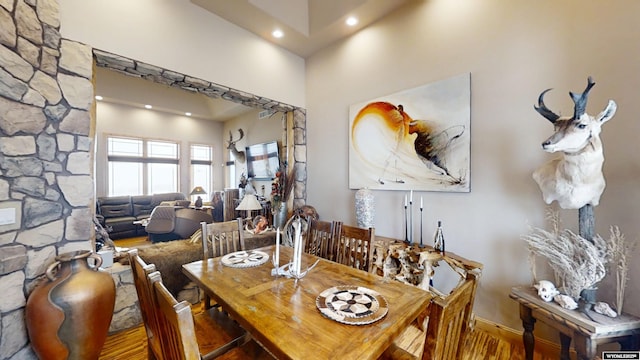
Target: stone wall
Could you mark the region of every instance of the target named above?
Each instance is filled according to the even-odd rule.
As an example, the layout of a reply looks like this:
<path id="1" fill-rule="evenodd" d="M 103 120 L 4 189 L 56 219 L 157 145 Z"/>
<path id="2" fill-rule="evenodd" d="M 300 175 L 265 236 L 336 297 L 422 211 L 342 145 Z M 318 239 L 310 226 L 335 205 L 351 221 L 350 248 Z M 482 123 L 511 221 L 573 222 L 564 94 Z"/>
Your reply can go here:
<path id="1" fill-rule="evenodd" d="M 30 347 L 24 320 L 24 310 L 28 295 L 57 254 L 91 247 L 94 191 L 92 178 L 93 156 L 90 110 L 93 104 L 92 65 L 92 50 L 89 46 L 61 39 L 57 0 L 0 0 L 0 221 L 0 300 L 0 359 L 36 359 Z"/>
<path id="2" fill-rule="evenodd" d="M 293 205 L 295 209 L 305 205 L 306 203 L 307 162 L 306 125 L 306 111 L 303 109 L 297 108 L 293 110 L 293 143 L 294 149 L 293 154 L 296 178 L 295 179 Z"/>

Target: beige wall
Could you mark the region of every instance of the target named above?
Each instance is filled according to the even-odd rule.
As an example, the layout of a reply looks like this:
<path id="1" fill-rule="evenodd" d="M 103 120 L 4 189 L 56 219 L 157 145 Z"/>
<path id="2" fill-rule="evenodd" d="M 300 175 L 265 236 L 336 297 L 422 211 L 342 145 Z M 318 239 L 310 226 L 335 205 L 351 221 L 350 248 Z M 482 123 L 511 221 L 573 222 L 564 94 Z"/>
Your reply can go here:
<path id="1" fill-rule="evenodd" d="M 263 41 L 258 37 L 233 25 L 193 4 L 188 0 L 115 0 L 94 2 L 82 0 L 60 0 L 60 10 L 61 32 L 64 37 L 88 44 L 95 48 L 117 54 L 226 86 L 285 103 L 305 107 L 304 74 L 304 60 L 278 47 Z"/>
<path id="2" fill-rule="evenodd" d="M 618 225 L 629 239 L 637 239 L 640 231 L 637 215 L 640 210 L 638 127 L 640 76 L 638 72 L 640 25 L 636 20 L 640 10 L 640 3 L 632 0 L 610 2 L 574 0 L 566 1 L 431 0 L 416 2 L 349 38 L 307 59 L 308 203 L 316 207 L 322 217 L 355 224 L 354 191 L 348 188 L 348 105 L 464 73 L 471 72 L 471 193 L 416 193 L 425 200 L 425 236 L 431 240 L 437 220 L 442 220 L 448 249 L 486 264 L 477 297 L 475 310 L 478 316 L 519 329 L 518 308 L 508 295 L 511 286 L 531 282 L 531 277 L 521 235 L 528 232 L 528 225 L 544 226 L 545 205 L 531 175 L 535 168 L 552 157 L 541 150 L 540 144 L 552 131 L 552 126 L 532 109 L 541 90 L 552 87 L 557 89 L 547 96 L 547 106 L 570 115 L 573 109 L 568 91 L 583 91 L 588 75 L 592 75 L 597 84 L 590 94 L 588 112 L 599 114 L 610 97 L 618 102 L 618 114 L 602 128 L 606 159 L 604 169 L 608 184 L 596 212 L 596 232 L 608 237 L 610 225 Z M 376 234 L 403 238 L 402 192 L 376 191 Z M 640 261 L 631 263 L 632 268 L 625 310 L 640 316 Z M 577 210 L 562 210 L 565 227 L 577 230 Z M 611 301 L 613 292 L 610 286 L 601 285 L 601 295 Z M 633 256 L 640 255 L 640 246 Z"/>

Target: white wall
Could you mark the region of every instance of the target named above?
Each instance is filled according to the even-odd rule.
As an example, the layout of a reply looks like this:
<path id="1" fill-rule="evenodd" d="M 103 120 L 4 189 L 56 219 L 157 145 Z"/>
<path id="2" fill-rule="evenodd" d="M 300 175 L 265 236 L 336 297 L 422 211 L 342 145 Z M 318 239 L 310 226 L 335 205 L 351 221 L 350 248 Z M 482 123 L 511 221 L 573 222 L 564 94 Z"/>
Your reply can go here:
<path id="1" fill-rule="evenodd" d="M 348 189 L 348 105 L 464 73 L 471 72 L 471 193 L 415 193 L 425 199 L 425 237 L 431 240 L 437 220 L 442 220 L 448 249 L 485 264 L 477 297 L 475 310 L 478 316 L 519 329 L 518 305 L 508 297 L 511 286 L 530 283 L 531 277 L 521 234 L 528 233 L 528 225 L 544 226 L 545 204 L 531 175 L 535 168 L 552 157 L 542 151 L 540 143 L 552 133 L 552 125 L 533 110 L 533 106 L 542 90 L 551 87 L 557 89 L 547 95 L 547 106 L 570 115 L 574 108 L 567 91 L 583 91 L 588 75 L 592 75 L 597 84 L 590 93 L 588 113 L 600 113 L 609 98 L 615 99 L 619 106 L 617 115 L 603 127 L 605 158 L 604 172 L 609 184 L 596 210 L 596 232 L 608 237 L 610 225 L 618 225 L 629 239 L 637 239 L 640 229 L 637 215 L 640 211 L 640 160 L 638 150 L 640 73 L 638 69 L 640 30 L 640 2 L 633 0 L 606 2 L 592 0 L 542 1 L 458 0 L 432 0 L 415 2 L 346 40 L 307 58 L 308 204 L 315 206 L 323 219 L 339 219 L 355 225 L 354 190 Z M 402 192 L 376 191 L 376 234 L 403 238 Z M 633 262 L 624 310 L 640 316 L 640 262 Z M 577 232 L 577 210 L 562 210 L 563 223 Z M 610 286 L 601 285 L 600 295 L 612 301 L 614 291 Z M 640 246 L 633 257 L 640 255 Z"/>
<path id="2" fill-rule="evenodd" d="M 96 48 L 209 81 L 292 105 L 305 107 L 305 90 L 304 59 L 267 42 L 256 36 L 193 4 L 188 0 L 112 0 L 106 1 L 60 0 L 61 35 L 65 38 L 81 42 Z"/>
<path id="3" fill-rule="evenodd" d="M 247 146 L 265 142 L 276 141 L 281 145 L 281 141 L 284 133 L 282 118 L 283 113 L 279 112 L 275 113 L 270 117 L 262 119 L 258 118 L 258 110 L 254 113 L 250 113 L 225 122 L 223 126 L 223 133 L 226 140 L 230 130 L 233 134 L 235 140 L 239 137 L 238 129 L 241 128 L 246 132 L 244 138 L 235 145 L 238 150 L 243 150 Z M 236 178 L 229 183 L 227 187 L 237 188 L 242 173 L 247 174 L 247 164 L 236 161 Z M 258 195 L 262 195 L 261 186 L 265 185 L 265 197 L 270 199 L 271 185 L 271 181 L 257 180 L 253 180 L 253 185 Z M 224 157 L 226 162 L 228 156 L 225 151 Z"/>
<path id="4" fill-rule="evenodd" d="M 214 146 L 214 165 L 213 184 L 215 190 L 224 188 L 223 167 L 223 155 L 226 150 L 225 145 L 222 141 L 222 123 L 152 110 L 133 107 L 127 105 L 102 102 L 97 102 L 96 143 L 96 196 L 106 196 L 108 191 L 107 186 L 106 134 L 135 136 L 153 139 L 162 139 L 180 142 L 180 158 L 189 159 L 190 154 L 189 149 L 191 144 L 202 144 Z M 180 169 L 180 193 L 189 194 L 192 188 L 190 184 L 190 171 L 187 160 Z"/>

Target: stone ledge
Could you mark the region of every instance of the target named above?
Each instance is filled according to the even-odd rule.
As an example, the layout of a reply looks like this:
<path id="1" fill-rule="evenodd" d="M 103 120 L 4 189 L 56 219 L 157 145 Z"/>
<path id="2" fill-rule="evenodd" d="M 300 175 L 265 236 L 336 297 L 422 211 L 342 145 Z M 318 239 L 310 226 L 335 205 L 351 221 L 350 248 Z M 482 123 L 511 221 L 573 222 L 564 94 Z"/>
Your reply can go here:
<path id="1" fill-rule="evenodd" d="M 115 333 L 138 325 L 143 321 L 139 307 L 137 295 L 130 265 L 123 265 L 115 262 L 112 266 L 103 270 L 110 273 L 116 285 L 116 298 L 113 316 L 109 329 L 109 334 Z"/>

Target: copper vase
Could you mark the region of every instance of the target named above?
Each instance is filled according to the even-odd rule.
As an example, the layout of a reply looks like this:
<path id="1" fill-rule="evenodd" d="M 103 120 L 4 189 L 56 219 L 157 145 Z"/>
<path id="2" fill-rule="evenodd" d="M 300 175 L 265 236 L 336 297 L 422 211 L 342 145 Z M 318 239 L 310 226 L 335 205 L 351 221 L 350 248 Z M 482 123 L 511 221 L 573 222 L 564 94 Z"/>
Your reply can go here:
<path id="1" fill-rule="evenodd" d="M 60 254 L 46 270 L 47 280 L 39 284 L 28 298 L 26 306 L 26 324 L 33 350 L 40 359 L 79 359 L 86 360 L 98 358 L 107 336 L 114 309 L 116 288 L 111 275 L 98 269 L 102 262 L 100 256 L 89 251 L 77 251 Z M 94 265 L 90 266 L 87 259 L 94 259 Z"/>

